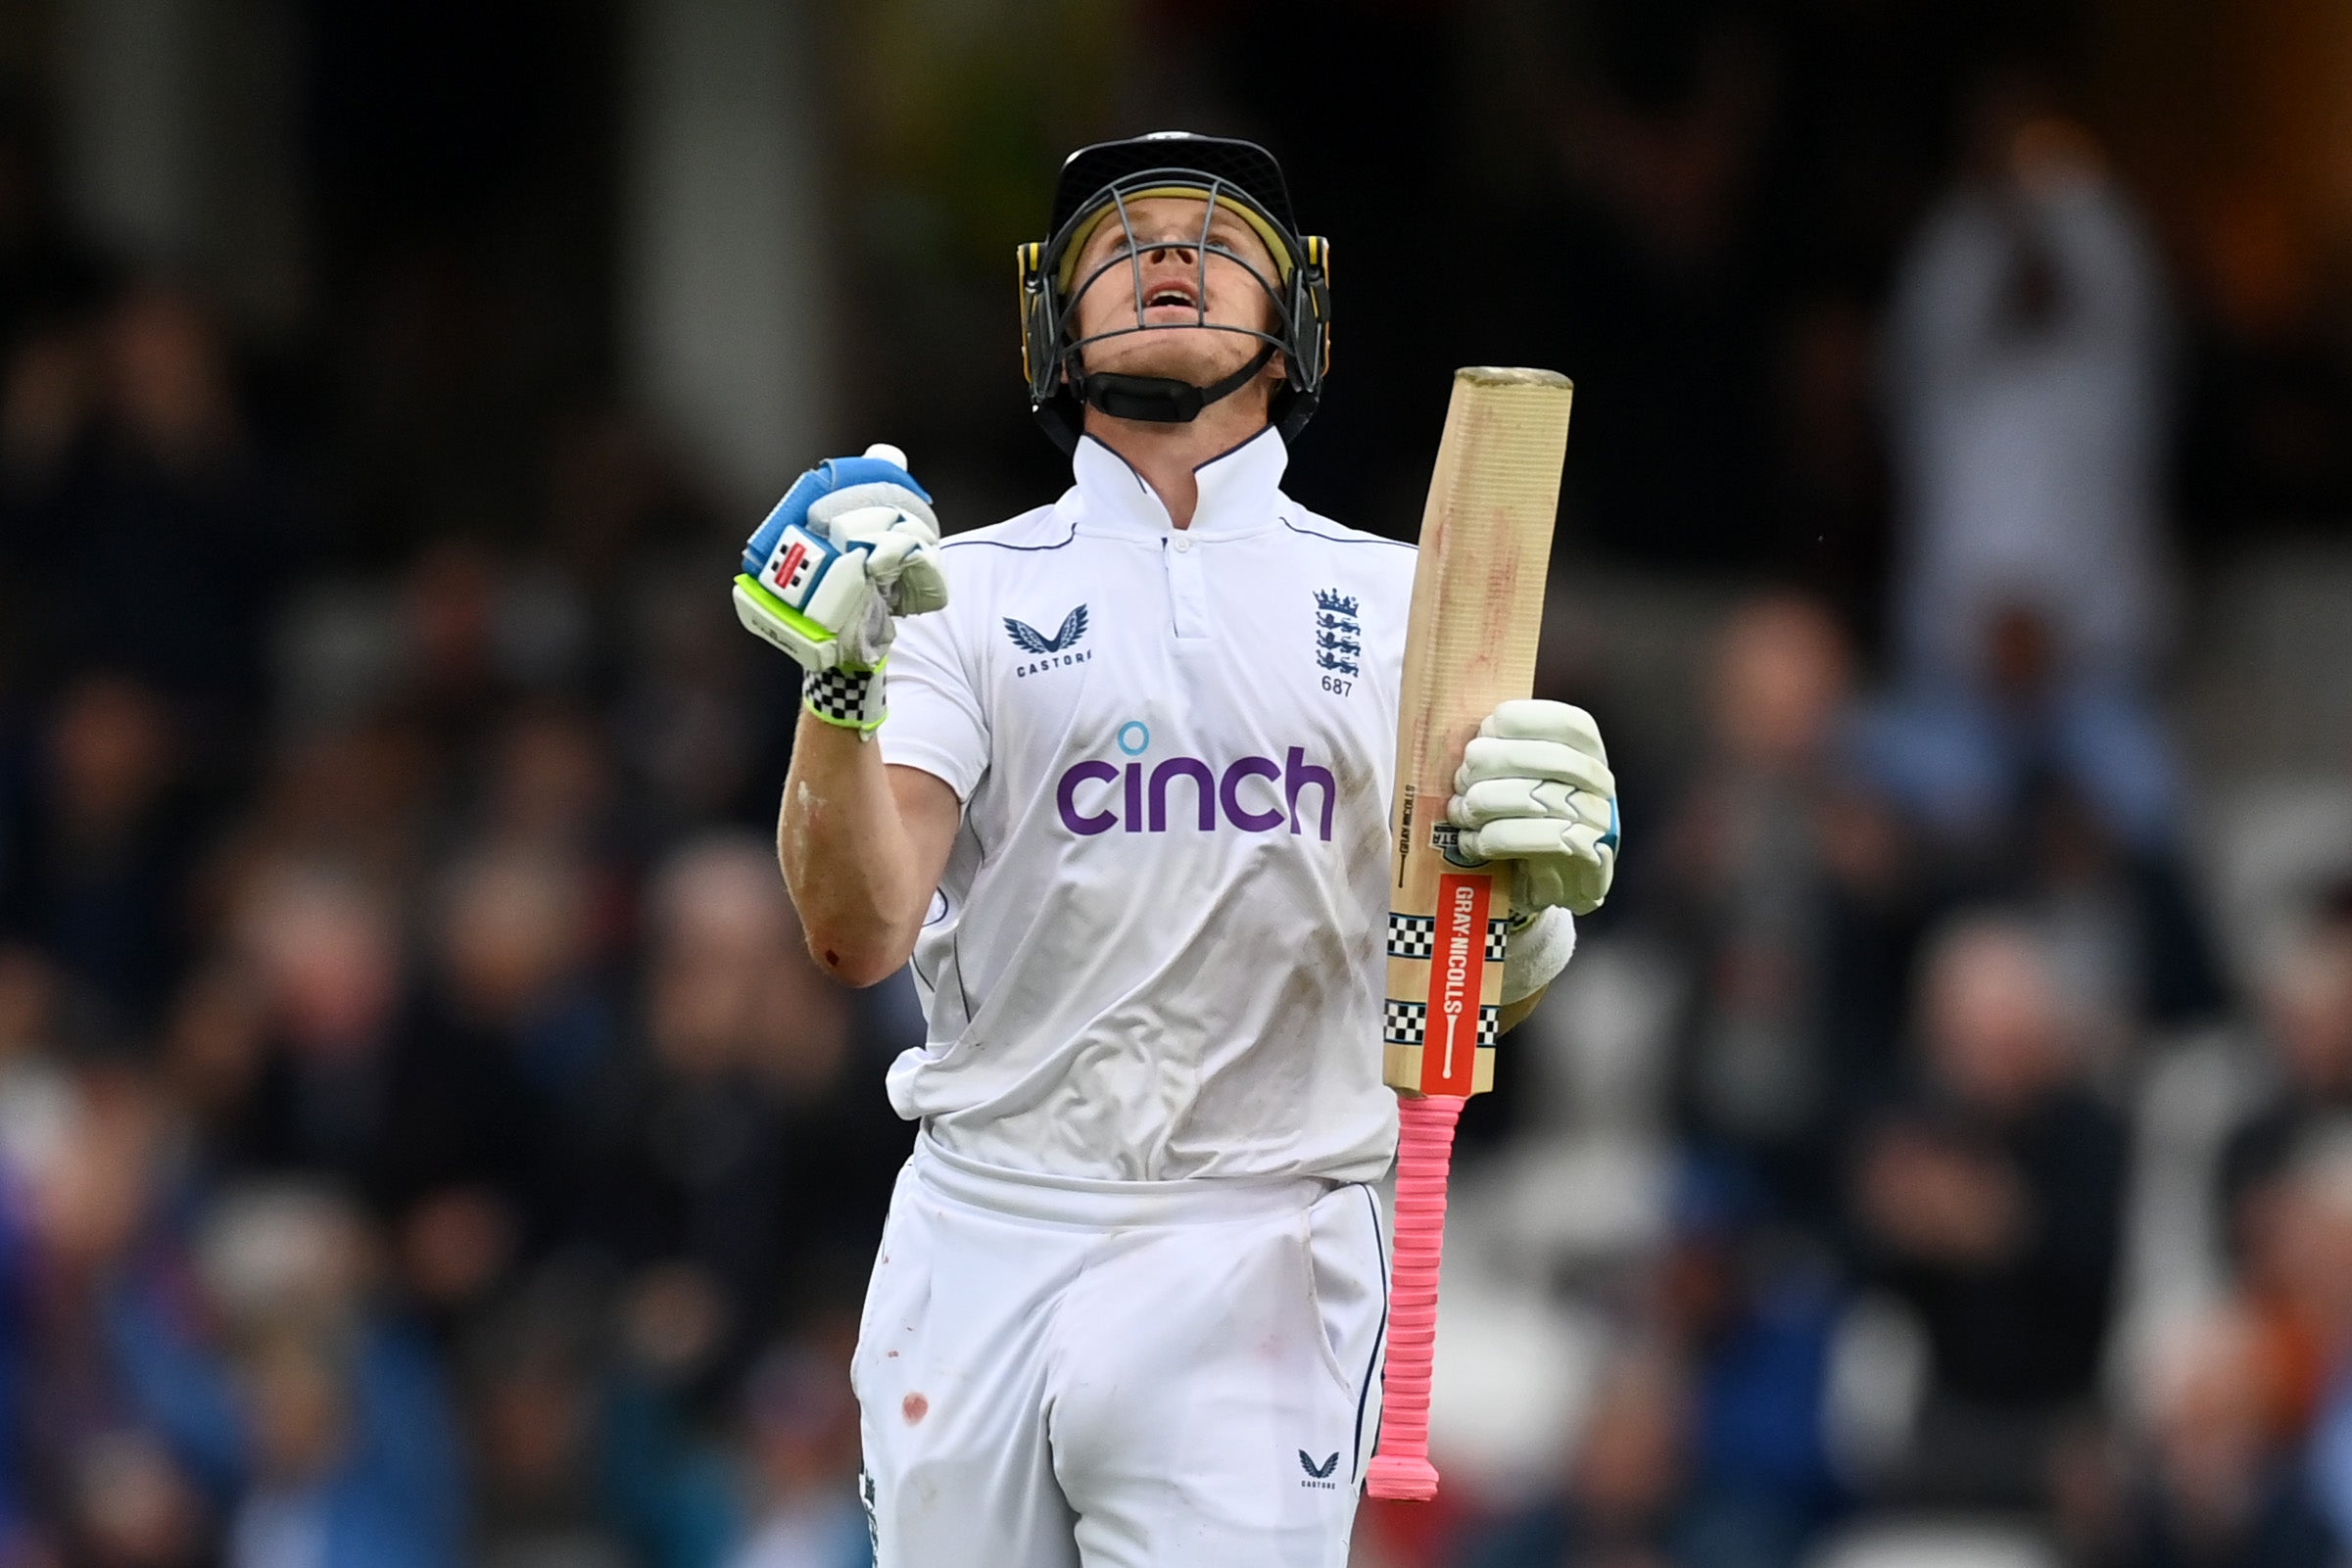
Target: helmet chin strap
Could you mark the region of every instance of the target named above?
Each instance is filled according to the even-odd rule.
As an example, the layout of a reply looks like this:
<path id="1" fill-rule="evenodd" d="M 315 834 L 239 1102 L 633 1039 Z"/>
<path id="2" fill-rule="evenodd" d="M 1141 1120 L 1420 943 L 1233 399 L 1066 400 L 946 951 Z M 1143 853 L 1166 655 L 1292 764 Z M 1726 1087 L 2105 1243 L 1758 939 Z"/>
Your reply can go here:
<path id="1" fill-rule="evenodd" d="M 1254 380 L 1271 361 L 1276 347 L 1269 343 L 1248 362 L 1232 374 L 1204 388 L 1175 378 L 1106 373 L 1077 377 L 1081 396 L 1088 404 L 1111 417 L 1152 423 L 1189 423 L 1209 404 L 1230 396 Z"/>

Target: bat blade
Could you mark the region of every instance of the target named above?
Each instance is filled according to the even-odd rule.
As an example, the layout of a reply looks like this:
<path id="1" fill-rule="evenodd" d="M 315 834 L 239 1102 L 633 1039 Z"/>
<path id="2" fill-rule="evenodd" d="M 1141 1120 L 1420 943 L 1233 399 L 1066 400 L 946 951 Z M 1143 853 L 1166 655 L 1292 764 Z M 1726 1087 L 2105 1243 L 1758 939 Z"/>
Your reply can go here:
<path id="1" fill-rule="evenodd" d="M 1572 392 L 1566 378 L 1542 370 L 1474 368 L 1457 372 L 1422 526 L 1401 689 L 1384 1032 L 1384 1077 L 1401 1099 L 1391 1311 L 1378 1452 L 1368 1473 L 1368 1492 L 1385 1499 L 1427 1500 L 1439 1481 L 1427 1453 L 1429 1402 L 1448 1178 L 1456 1120 L 1467 1096 L 1492 1087 L 1509 889 L 1498 871 L 1461 864 L 1445 815 L 1463 747 L 1495 705 L 1530 692 Z"/>
<path id="2" fill-rule="evenodd" d="M 1566 378 L 1541 370 L 1475 368 L 1458 371 L 1422 524 L 1402 680 L 1392 834 L 1393 869 L 1384 1033 L 1384 1078 L 1401 1093 L 1466 1095 L 1490 1088 L 1501 983 L 1502 930 L 1511 914 L 1507 885 L 1496 871 L 1460 865 L 1445 815 L 1464 745 L 1500 701 L 1530 694 L 1572 392 Z"/>

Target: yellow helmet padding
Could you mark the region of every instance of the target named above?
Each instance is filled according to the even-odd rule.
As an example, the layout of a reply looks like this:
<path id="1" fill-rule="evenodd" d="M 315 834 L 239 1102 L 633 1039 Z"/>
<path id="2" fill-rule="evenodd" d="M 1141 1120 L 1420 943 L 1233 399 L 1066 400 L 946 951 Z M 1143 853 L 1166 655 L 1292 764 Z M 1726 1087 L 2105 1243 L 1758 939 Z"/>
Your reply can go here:
<path id="1" fill-rule="evenodd" d="M 1279 281 L 1287 284 L 1295 262 L 1275 226 L 1231 189 L 1222 189 L 1214 193 L 1218 206 L 1230 208 L 1246 221 L 1266 245 L 1276 264 Z M 1057 283 L 1064 293 L 1072 286 L 1080 254 L 1107 216 L 1118 210 L 1119 202 L 1105 202 L 1077 225 L 1060 261 Z M 1209 201 L 1213 193 L 1205 186 L 1167 185 L 1120 193 L 1124 202 L 1154 198 L 1182 198 Z"/>

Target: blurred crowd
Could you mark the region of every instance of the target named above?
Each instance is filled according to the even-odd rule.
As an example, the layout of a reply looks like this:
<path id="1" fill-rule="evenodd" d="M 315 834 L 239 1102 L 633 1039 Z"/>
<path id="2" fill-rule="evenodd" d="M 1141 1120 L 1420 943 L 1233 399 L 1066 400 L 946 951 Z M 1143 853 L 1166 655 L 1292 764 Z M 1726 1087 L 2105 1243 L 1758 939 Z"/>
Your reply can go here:
<path id="1" fill-rule="evenodd" d="M 1744 555 L 1773 587 L 1729 590 L 1680 624 L 1705 650 L 1680 665 L 1695 697 L 1608 645 L 1663 596 L 1618 563 L 1672 567 L 1692 533 L 1561 559 L 1556 615 L 1589 622 L 1548 650 L 1541 685 L 1595 707 L 1623 756 L 1629 852 L 1612 903 L 1511 1057 L 1529 1086 L 1471 1106 L 1448 1284 L 1454 1364 L 1440 1360 L 1438 1428 L 1457 1439 L 1452 1517 L 1368 1509 L 1365 1560 L 1375 1565 L 2084 1568 L 2321 1568 L 2352 1553 L 2352 1317 L 2344 1292 L 2352 1122 L 2352 884 L 2339 844 L 2279 889 L 2264 941 L 2222 941 L 2192 777 L 2169 701 L 2184 626 L 2183 388 L 2211 368 L 2145 214 L 2083 125 L 2059 113 L 2046 76 L 1998 66 L 1977 72 L 1952 104 L 1951 157 L 1896 247 L 1866 328 L 1799 308 L 1799 434 L 1782 451 L 1743 455 L 1766 425 L 1752 400 L 1715 407 L 1727 458 L 1691 453 L 1663 494 L 1714 527 L 1776 513 L 1735 503 L 1738 479 L 1821 458 L 1798 526 L 1833 530 L 1879 509 L 1888 546 L 1869 603 L 1841 597 L 1871 578 L 1803 570 L 1804 546 L 1752 529 Z M 1607 131 L 1576 144 L 1590 168 L 1554 234 L 1667 264 L 1679 241 L 1736 268 L 1735 202 L 1670 208 L 1675 179 L 1735 181 L 1743 102 L 1736 27 L 1685 53 L 1679 82 L 1635 47 L 1585 83 Z M 1615 453 L 1570 491 L 1589 527 L 1650 530 L 1641 490 L 1669 465 Z M 1573 295 L 1550 305 L 1562 340 L 1639 356 L 1647 343 Z M 1691 735 L 1676 744 L 1650 705 L 1691 707 Z M 1686 445 L 1690 432 L 1660 415 L 1647 437 Z M 1580 377 L 1581 397 L 1605 406 L 1614 385 Z"/>
<path id="2" fill-rule="evenodd" d="M 889 1181 L 910 1138 L 879 1094 L 882 1065 L 921 1029 L 906 986 L 851 996 L 821 977 L 803 951 L 767 832 L 795 703 L 792 676 L 727 623 L 688 492 L 626 423 L 588 416 L 548 441 L 536 511 L 495 534 L 447 532 L 375 560 L 354 546 L 327 454 L 265 434 L 232 331 L 201 286 L 119 267 L 78 246 L 45 184 L 36 125 L 19 119 L 0 139 L 0 1561 L 14 1566 L 637 1564 L 846 1568 L 866 1552 L 845 1356 Z M 421 468 L 447 448 L 420 439 L 405 457 Z"/>
<path id="3" fill-rule="evenodd" d="M 1465 1127 L 1437 1428 L 1449 1489 L 1431 1509 L 1366 1509 L 1366 1568 L 2322 1568 L 2352 1551 L 2352 883 L 2314 877 L 2256 964 L 2220 942 L 2193 850 L 2194 777 L 2172 728 L 2183 495 L 2352 515 L 2342 452 L 2267 434 L 2352 426 L 2352 379 L 2276 313 L 2253 335 L 2183 303 L 2148 222 L 2095 145 L 2031 73 L 1987 72 L 1942 106 L 1764 93 L 1750 29 L 1696 25 L 1663 43 L 1640 27 L 1594 43 L 1523 250 L 1564 280 L 1512 323 L 1582 387 L 1546 691 L 1593 706 L 1615 746 L 1630 829 L 1620 891 Z M 850 1567 L 867 1561 L 846 1354 L 890 1179 L 912 1137 L 882 1099 L 882 1066 L 922 1030 L 906 982 L 844 993 L 808 963 L 767 839 L 796 702 L 791 669 L 735 629 L 720 591 L 745 519 L 719 515 L 651 430 L 605 406 L 545 397 L 509 431 L 482 364 L 480 295 L 445 254 L 387 261 L 323 370 L 255 353 L 205 283 L 93 252 L 65 216 L 38 116 L 0 101 L 0 1568 Z M 1649 722 L 1660 678 L 1615 661 L 1584 577 L 1688 609 L 1687 736 Z M 1822 175 L 1812 251 L 1754 221 L 1752 146 Z M 1864 149 L 1907 178 L 1830 180 L 1857 125 L 1935 110 L 1949 138 Z M 1335 382 L 1328 466 L 1375 428 Z M 1854 63 L 1791 45 L 1798 79 Z M 1768 289 L 1736 261 L 1780 257 Z"/>

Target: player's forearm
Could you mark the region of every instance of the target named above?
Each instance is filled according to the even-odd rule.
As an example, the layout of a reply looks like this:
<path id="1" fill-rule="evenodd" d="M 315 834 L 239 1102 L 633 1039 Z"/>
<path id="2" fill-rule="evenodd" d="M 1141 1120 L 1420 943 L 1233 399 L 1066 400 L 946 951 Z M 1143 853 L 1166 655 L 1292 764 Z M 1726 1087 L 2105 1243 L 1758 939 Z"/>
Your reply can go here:
<path id="1" fill-rule="evenodd" d="M 780 813 L 779 858 L 814 956 L 837 977 L 852 985 L 871 985 L 893 974 L 909 958 L 933 887 L 923 884 L 914 844 L 886 773 L 879 745 L 802 713 Z"/>

